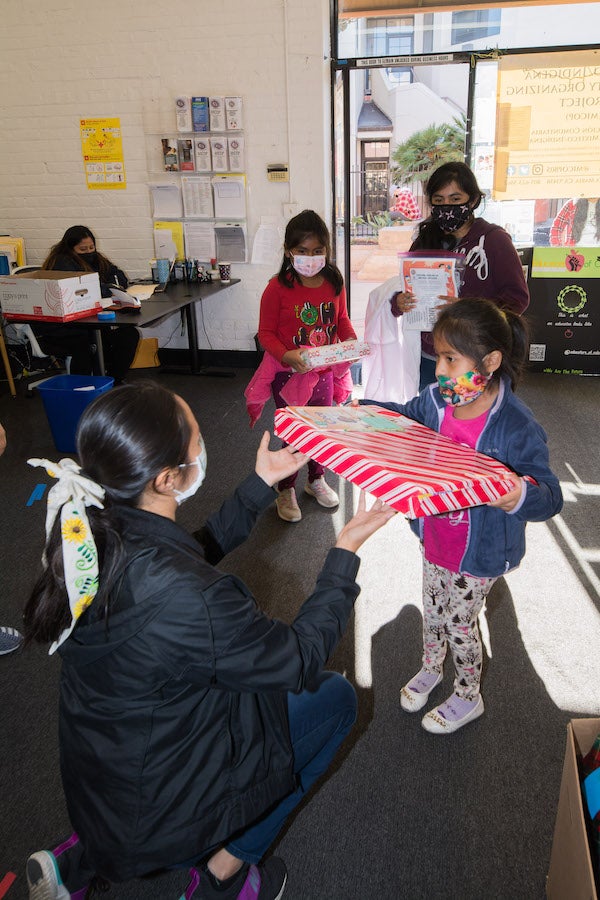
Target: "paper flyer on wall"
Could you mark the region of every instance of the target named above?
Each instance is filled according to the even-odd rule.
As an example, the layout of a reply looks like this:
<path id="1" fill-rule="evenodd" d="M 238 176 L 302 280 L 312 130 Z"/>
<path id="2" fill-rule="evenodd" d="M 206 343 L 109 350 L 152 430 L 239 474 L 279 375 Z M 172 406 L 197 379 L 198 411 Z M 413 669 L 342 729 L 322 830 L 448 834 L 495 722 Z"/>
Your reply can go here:
<path id="1" fill-rule="evenodd" d="M 416 308 L 403 314 L 403 329 L 427 332 L 432 330 L 439 313 L 439 308 L 443 303 L 440 297 L 458 297 L 460 285 L 460 273 L 465 260 L 462 254 L 440 251 L 414 251 L 398 254 L 400 275 L 404 291 L 412 293 L 417 302 Z"/>
<path id="2" fill-rule="evenodd" d="M 229 223 L 226 225 L 215 225 L 216 255 L 219 261 L 232 263 L 239 262 L 246 262 L 246 249 L 247 243 L 245 226 L 241 223 Z"/>
<path id="3" fill-rule="evenodd" d="M 217 256 L 215 244 L 214 222 L 198 222 L 184 222 L 184 233 L 186 253 L 187 258 L 196 259 L 202 261 L 208 261 Z"/>
<path id="4" fill-rule="evenodd" d="M 213 177 L 212 182 L 214 197 L 214 217 L 219 218 L 244 219 L 246 215 L 245 184 L 245 175 L 223 175 Z"/>
<path id="5" fill-rule="evenodd" d="M 185 258 L 183 235 L 183 226 L 181 222 L 168 222 L 154 221 L 154 237 L 155 253 L 157 258 L 167 258 L 171 260 L 175 258 L 180 260 Z"/>
<path id="6" fill-rule="evenodd" d="M 80 130 L 81 144 L 87 187 L 91 190 L 126 189 L 126 178 L 123 151 L 120 118 L 102 117 L 100 118 L 80 119 Z"/>
<path id="7" fill-rule="evenodd" d="M 255 264 L 270 265 L 274 271 L 279 269 L 282 257 L 285 228 L 285 221 L 278 217 L 261 216 L 260 224 L 255 234 L 252 249 L 251 263 Z"/>
<path id="8" fill-rule="evenodd" d="M 184 212 L 185 217 L 198 218 L 210 218 L 214 216 L 212 188 L 210 176 L 183 176 L 181 179 L 181 184 Z"/>
<path id="9" fill-rule="evenodd" d="M 183 214 L 183 208 L 180 188 L 178 184 L 172 183 L 158 183 L 149 185 L 151 194 L 153 209 L 153 217 L 165 219 L 170 218 L 180 218 Z"/>

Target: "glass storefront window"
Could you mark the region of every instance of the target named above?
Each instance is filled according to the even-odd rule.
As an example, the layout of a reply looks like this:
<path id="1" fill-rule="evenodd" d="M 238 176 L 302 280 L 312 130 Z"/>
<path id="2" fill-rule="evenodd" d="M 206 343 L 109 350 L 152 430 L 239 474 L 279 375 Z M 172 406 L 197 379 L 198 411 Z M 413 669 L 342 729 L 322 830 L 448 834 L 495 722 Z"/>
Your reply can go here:
<path id="1" fill-rule="evenodd" d="M 589 43 L 590 35 L 600 34 L 600 3 L 574 4 L 524 7 L 503 7 L 487 10 L 473 10 L 419 14 L 414 16 L 345 18 L 340 13 L 338 33 L 339 57 L 345 59 L 431 53 L 491 50 L 495 48 L 512 49 L 520 48 L 574 46 Z"/>

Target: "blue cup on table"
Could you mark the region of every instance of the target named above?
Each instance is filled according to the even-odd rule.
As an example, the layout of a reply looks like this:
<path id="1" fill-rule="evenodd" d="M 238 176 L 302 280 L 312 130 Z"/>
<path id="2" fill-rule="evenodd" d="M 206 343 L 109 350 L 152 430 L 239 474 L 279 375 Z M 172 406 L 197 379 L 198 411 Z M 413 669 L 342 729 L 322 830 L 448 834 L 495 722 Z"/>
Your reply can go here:
<path id="1" fill-rule="evenodd" d="M 0 275 L 10 275 L 10 264 L 9 259 L 7 254 L 0 253 Z"/>
<path id="2" fill-rule="evenodd" d="M 157 259 L 156 264 L 157 278 L 159 283 L 165 283 L 169 280 L 170 270 L 170 260 L 167 258 L 160 258 L 162 259 Z"/>

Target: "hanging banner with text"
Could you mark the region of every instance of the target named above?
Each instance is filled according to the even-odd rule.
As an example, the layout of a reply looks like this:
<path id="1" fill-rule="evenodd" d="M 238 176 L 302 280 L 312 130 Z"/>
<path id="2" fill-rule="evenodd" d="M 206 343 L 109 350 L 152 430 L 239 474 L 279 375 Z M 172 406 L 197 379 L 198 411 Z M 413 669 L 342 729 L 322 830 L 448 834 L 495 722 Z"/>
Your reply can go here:
<path id="1" fill-rule="evenodd" d="M 493 199 L 500 200 L 577 197 L 600 197 L 600 50 L 581 51 L 507 56 L 500 59 L 498 71 L 495 155 Z"/>
<path id="2" fill-rule="evenodd" d="M 527 312 L 530 334 L 529 362 L 531 370 L 547 373 L 591 375 L 600 375 L 600 304 L 599 300 L 600 248 L 537 247 L 533 249 L 532 276 L 529 281 L 530 305 Z"/>
<path id="3" fill-rule="evenodd" d="M 123 155 L 120 118 L 92 118 L 80 120 L 80 130 L 82 150 L 87 186 L 89 190 L 110 190 L 127 188 Z"/>

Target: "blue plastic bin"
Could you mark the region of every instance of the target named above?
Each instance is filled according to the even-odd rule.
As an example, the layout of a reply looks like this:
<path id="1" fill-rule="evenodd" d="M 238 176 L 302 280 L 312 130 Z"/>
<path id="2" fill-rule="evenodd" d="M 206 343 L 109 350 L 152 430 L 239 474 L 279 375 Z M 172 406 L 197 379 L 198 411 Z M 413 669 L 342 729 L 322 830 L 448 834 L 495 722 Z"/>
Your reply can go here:
<path id="1" fill-rule="evenodd" d="M 111 376 L 58 375 L 48 379 L 38 386 L 51 430 L 55 446 L 58 451 L 69 453 L 76 453 L 76 433 L 79 420 L 85 408 L 101 394 L 109 390 L 113 386 L 114 380 Z"/>

